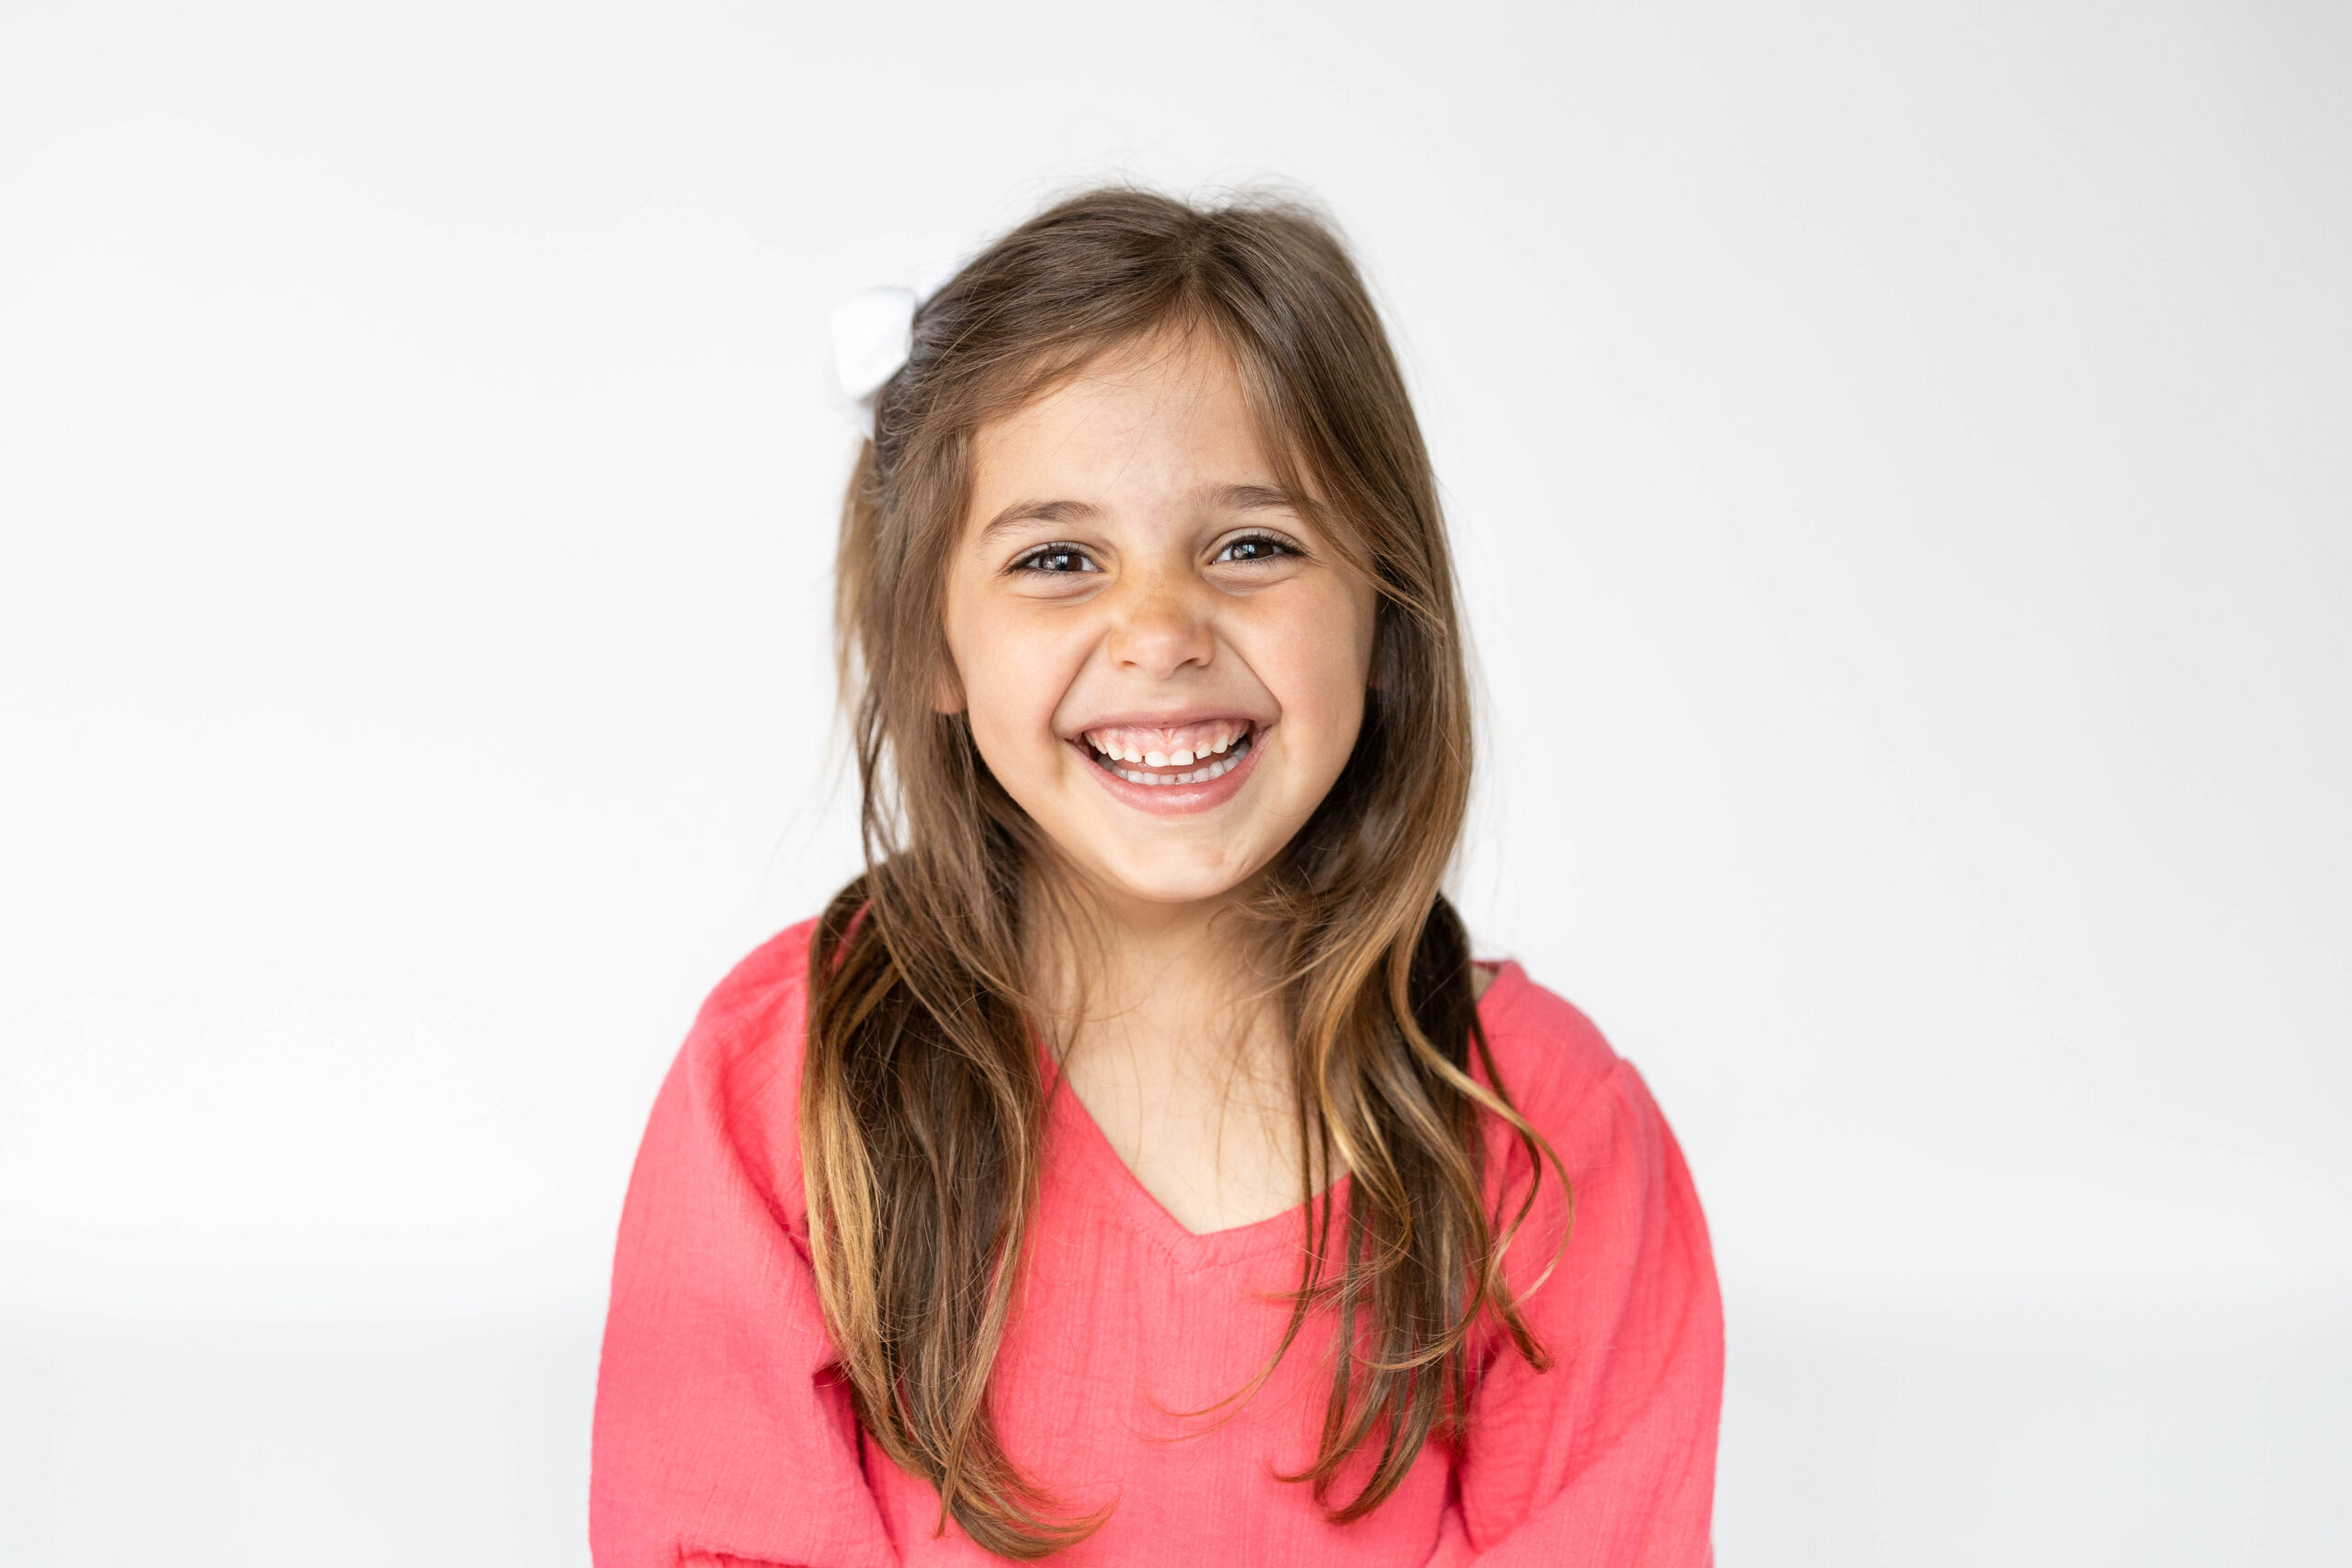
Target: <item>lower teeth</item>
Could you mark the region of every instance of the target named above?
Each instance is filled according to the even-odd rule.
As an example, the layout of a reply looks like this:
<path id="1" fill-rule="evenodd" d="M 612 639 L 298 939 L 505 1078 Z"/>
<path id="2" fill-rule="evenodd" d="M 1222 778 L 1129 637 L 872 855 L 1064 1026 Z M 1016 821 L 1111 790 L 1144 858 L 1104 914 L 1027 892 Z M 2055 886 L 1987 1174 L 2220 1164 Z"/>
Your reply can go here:
<path id="1" fill-rule="evenodd" d="M 1209 782 L 1230 771 L 1247 755 L 1252 738 L 1244 737 L 1231 747 L 1227 752 L 1206 766 L 1188 773 L 1173 774 L 1159 774 L 1132 772 L 1099 753 L 1095 755 L 1098 763 L 1115 775 L 1128 782 L 1148 786 L 1156 786 Z"/>

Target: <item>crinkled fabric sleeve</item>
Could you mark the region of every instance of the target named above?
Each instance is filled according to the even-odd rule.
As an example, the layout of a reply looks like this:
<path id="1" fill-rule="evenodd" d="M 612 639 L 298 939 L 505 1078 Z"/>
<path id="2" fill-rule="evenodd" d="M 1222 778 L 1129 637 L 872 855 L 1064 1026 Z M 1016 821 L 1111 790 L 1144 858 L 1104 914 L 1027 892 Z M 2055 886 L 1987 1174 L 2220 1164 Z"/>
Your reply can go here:
<path id="1" fill-rule="evenodd" d="M 1522 1302 L 1526 1318 L 1553 1361 L 1543 1373 L 1503 1345 L 1476 1386 L 1457 1464 L 1458 1505 L 1450 1507 L 1432 1568 L 1702 1568 L 1712 1561 L 1710 1529 L 1723 1365 L 1722 1309 L 1703 1218 L 1679 1148 L 1638 1074 L 1623 1061 L 1585 1093 L 1564 1128 L 1544 1128 L 1570 1173 L 1575 1212 L 1568 1243 L 1550 1278 Z M 1555 1238 L 1565 1206 L 1542 1202 L 1506 1268 L 1515 1281 L 1539 1273 Z"/>
<path id="2" fill-rule="evenodd" d="M 731 1135 L 721 1085 L 726 1050 L 691 1037 L 662 1088 L 633 1170 L 619 1232 L 594 1420 L 590 1538 L 596 1568 L 895 1568 L 897 1560 L 865 1478 L 848 1391 L 836 1373 L 808 1259 Z"/>

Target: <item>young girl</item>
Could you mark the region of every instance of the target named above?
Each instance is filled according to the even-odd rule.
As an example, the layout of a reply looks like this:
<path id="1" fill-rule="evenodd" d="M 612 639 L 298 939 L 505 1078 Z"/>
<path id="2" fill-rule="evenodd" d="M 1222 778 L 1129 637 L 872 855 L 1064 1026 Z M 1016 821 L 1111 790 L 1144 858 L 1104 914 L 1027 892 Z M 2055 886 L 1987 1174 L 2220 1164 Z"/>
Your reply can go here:
<path id="1" fill-rule="evenodd" d="M 654 1107 L 622 1220 L 596 1409 L 591 1535 L 599 1564 L 934 1564 L 1057 1556 L 1073 1563 L 1705 1563 L 1722 1356 L 1719 1303 L 1700 1210 L 1676 1145 L 1640 1079 L 1577 1012 L 1511 965 L 1476 965 L 1440 885 L 1456 849 L 1470 783 L 1470 712 L 1451 565 L 1428 458 L 1385 332 L 1345 252 L 1311 214 L 1262 202 L 1206 210 L 1135 191 L 1100 191 L 1057 205 L 974 258 L 914 315 L 909 355 L 879 388 L 842 525 L 837 611 L 864 793 L 866 869 L 825 911 L 746 959 L 707 1002 Z"/>

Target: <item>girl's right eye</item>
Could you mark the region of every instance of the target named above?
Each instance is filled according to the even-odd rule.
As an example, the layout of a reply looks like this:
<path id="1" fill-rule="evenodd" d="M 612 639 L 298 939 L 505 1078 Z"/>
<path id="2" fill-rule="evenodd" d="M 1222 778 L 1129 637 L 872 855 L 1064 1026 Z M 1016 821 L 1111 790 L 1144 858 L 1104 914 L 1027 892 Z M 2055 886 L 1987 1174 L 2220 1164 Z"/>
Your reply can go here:
<path id="1" fill-rule="evenodd" d="M 1100 571 L 1101 568 L 1077 546 L 1066 544 L 1051 544 L 1033 550 L 1017 558 L 1012 567 L 1014 571 L 1056 574 Z"/>

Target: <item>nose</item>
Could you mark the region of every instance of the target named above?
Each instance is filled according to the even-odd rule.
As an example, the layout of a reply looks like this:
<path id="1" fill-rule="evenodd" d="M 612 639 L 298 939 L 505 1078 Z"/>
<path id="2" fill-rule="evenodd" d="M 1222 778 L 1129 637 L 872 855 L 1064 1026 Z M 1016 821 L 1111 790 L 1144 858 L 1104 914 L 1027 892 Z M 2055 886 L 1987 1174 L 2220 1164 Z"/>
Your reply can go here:
<path id="1" fill-rule="evenodd" d="M 1113 664 L 1153 679 L 1169 679 L 1188 666 L 1205 667 L 1213 657 L 1214 642 L 1207 610 L 1195 585 L 1155 576 L 1149 580 L 1124 585 L 1117 596 L 1105 650 Z"/>

